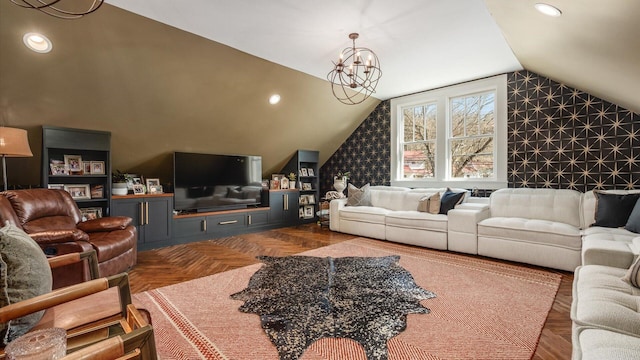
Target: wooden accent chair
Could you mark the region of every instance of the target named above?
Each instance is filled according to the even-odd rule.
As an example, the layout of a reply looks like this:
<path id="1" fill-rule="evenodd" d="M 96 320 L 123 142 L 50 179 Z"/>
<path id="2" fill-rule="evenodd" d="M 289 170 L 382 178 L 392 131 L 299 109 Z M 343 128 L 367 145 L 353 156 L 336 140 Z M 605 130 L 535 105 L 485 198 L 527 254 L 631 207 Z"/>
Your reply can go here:
<path id="1" fill-rule="evenodd" d="M 117 275 L 93 279 L 85 282 L 54 290 L 48 293 L 8 305 L 0 308 L 0 322 L 7 323 L 18 318 L 44 310 L 44 316 L 30 331 L 55 327 L 67 330 L 67 353 L 71 356 L 75 352 L 81 350 L 88 355 L 84 357 L 72 357 L 69 359 L 101 359 L 97 357 L 91 357 L 92 351 L 109 351 L 101 348 L 113 349 L 114 344 L 121 342 L 122 346 L 102 359 L 112 359 L 132 353 L 140 359 L 153 360 L 157 359 L 153 329 L 148 318 L 132 305 L 130 288 L 127 273 L 122 273 Z M 67 254 L 48 259 L 50 266 L 53 268 L 79 261 L 87 261 L 92 275 L 99 275 L 95 250 L 90 252 Z M 5 358 L 4 349 L 0 349 L 0 359 Z"/>

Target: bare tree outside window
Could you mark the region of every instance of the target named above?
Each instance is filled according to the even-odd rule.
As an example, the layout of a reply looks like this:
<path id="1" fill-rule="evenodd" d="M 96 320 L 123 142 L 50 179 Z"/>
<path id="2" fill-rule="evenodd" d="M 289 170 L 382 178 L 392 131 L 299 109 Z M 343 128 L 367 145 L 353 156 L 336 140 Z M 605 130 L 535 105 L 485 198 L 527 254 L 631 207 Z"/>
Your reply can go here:
<path id="1" fill-rule="evenodd" d="M 449 141 L 451 178 L 487 178 L 494 177 L 494 145 L 495 119 L 495 92 L 470 95 L 451 99 L 450 130 Z"/>
<path id="2" fill-rule="evenodd" d="M 403 141 L 403 155 L 402 178 L 431 178 L 435 177 L 436 142 L 436 125 L 437 105 L 434 103 L 408 107 L 403 109 L 403 128 L 404 132 Z"/>

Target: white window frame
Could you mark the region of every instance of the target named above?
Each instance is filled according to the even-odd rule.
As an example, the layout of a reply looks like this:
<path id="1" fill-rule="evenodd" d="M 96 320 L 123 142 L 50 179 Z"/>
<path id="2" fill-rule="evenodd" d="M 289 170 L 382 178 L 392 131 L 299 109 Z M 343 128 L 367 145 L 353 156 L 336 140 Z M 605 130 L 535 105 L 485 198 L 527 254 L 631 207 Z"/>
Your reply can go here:
<path id="1" fill-rule="evenodd" d="M 392 186 L 419 187 L 446 187 L 492 189 L 497 189 L 507 187 L 508 179 L 507 158 L 508 154 L 507 129 L 508 116 L 507 109 L 507 74 L 487 78 L 415 94 L 397 98 L 391 99 L 391 172 L 390 177 Z M 450 174 L 449 163 L 450 150 L 449 146 L 450 122 L 450 102 L 452 98 L 478 93 L 495 90 L 495 108 L 494 157 L 494 176 L 486 179 L 470 178 L 452 178 Z M 436 159 L 435 177 L 427 179 L 401 179 L 402 169 L 402 141 L 399 137 L 403 134 L 402 121 L 402 109 L 408 106 L 437 102 Z"/>

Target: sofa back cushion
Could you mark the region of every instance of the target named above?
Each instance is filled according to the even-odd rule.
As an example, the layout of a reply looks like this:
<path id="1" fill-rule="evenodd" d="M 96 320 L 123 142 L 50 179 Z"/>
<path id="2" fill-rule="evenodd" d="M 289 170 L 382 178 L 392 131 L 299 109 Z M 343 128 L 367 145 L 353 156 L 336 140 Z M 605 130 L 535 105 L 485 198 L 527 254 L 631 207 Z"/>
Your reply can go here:
<path id="1" fill-rule="evenodd" d="M 71 197 L 69 193 L 63 190 L 43 189 L 30 189 L 26 190 L 16 190 L 4 192 L 4 195 L 11 205 L 18 220 L 20 226 L 28 233 L 33 233 L 48 230 L 58 230 L 75 229 L 76 224 L 82 220 L 80 211 L 75 202 Z"/>
<path id="2" fill-rule="evenodd" d="M 500 189 L 492 193 L 490 197 L 490 211 L 492 217 L 513 217 L 544 220 L 565 223 L 579 228 L 581 225 L 581 204 L 582 194 L 578 191 L 566 189 L 541 189 L 519 188 L 510 188 L 508 189 Z"/>

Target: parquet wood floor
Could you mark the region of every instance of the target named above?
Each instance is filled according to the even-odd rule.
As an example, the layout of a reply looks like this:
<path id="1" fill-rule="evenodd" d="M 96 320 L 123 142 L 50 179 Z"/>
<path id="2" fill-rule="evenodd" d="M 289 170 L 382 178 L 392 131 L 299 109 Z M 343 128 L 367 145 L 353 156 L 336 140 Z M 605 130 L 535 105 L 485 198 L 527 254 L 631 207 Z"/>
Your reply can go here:
<path id="1" fill-rule="evenodd" d="M 142 252 L 138 253 L 138 264 L 130 273 L 131 288 L 134 293 L 182 282 L 257 263 L 256 255 L 283 256 L 290 255 L 356 238 L 355 236 L 333 232 L 313 224 L 306 225 L 272 230 L 174 246 Z M 571 331 L 570 310 L 573 273 L 551 270 L 562 275 L 561 284 L 541 335 L 538 347 L 533 359 L 540 360 L 571 359 Z"/>

